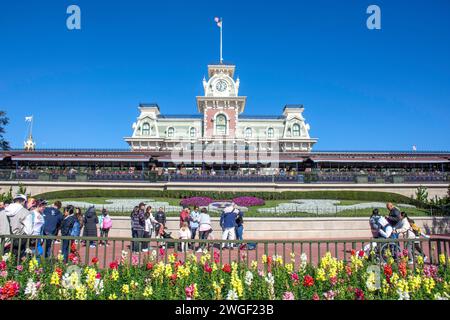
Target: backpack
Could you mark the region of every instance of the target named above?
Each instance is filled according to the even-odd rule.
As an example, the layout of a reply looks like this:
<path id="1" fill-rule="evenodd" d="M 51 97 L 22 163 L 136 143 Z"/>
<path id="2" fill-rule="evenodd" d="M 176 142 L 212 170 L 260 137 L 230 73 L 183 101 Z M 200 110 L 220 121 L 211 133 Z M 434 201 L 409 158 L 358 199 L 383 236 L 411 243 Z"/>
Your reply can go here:
<path id="1" fill-rule="evenodd" d="M 112 220 L 109 216 L 105 216 L 103 219 L 102 224 L 102 229 L 110 229 L 112 226 Z"/>

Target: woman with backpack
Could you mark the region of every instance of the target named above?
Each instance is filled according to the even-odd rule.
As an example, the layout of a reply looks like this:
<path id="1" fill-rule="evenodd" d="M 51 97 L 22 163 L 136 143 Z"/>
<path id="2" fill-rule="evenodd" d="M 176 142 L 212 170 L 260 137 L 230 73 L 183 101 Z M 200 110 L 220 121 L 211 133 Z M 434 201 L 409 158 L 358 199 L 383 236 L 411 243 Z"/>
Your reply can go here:
<path id="1" fill-rule="evenodd" d="M 110 230 L 112 227 L 112 220 L 108 213 L 106 209 L 102 209 L 102 214 L 99 219 L 100 233 L 100 237 L 105 238 L 107 238 Z M 100 241 L 100 246 L 104 245 L 109 246 L 107 239 L 104 244 L 103 241 Z"/>
<path id="2" fill-rule="evenodd" d="M 98 219 L 95 208 L 96 207 L 92 206 L 86 212 L 84 216 L 83 223 L 84 224 L 83 237 L 98 237 L 97 229 Z M 91 248 L 95 248 L 96 247 L 95 243 L 92 239 L 90 242 L 90 246 Z"/>

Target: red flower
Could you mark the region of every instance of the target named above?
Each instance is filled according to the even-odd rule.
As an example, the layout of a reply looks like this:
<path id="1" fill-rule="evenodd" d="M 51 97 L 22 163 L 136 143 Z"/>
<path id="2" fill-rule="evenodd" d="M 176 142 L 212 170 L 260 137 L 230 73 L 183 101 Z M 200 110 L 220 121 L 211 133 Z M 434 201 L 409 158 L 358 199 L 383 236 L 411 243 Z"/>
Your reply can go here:
<path id="1" fill-rule="evenodd" d="M 330 279 L 330 283 L 333 287 L 334 286 L 337 284 L 338 280 L 336 276 L 332 277 Z"/>
<path id="2" fill-rule="evenodd" d="M 0 271 L 5 271 L 7 267 L 7 265 L 5 261 L 1 261 L 0 264 Z"/>
<path id="3" fill-rule="evenodd" d="M 186 299 L 187 298 L 189 300 L 193 298 L 195 294 L 195 287 L 192 283 L 191 285 L 185 288 Z"/>
<path id="4" fill-rule="evenodd" d="M 159 251 L 160 256 L 164 256 L 165 255 L 165 251 L 164 248 L 160 248 Z"/>
<path id="5" fill-rule="evenodd" d="M 75 253 L 70 253 L 68 257 L 68 258 L 73 264 L 77 264 L 79 262 L 78 257 Z"/>
<path id="6" fill-rule="evenodd" d="M 401 263 L 400 261 L 398 268 L 399 266 L 399 271 L 402 277 L 406 277 L 407 273 L 407 269 L 406 264 L 403 260 Z"/>
<path id="7" fill-rule="evenodd" d="M 351 255 L 354 256 L 356 255 L 356 252 L 353 248 L 351 251 Z"/>
<path id="8" fill-rule="evenodd" d="M 318 294 L 316 293 L 315 292 L 312 298 L 312 300 L 316 300 L 314 301 L 320 300 L 320 298 Z"/>
<path id="9" fill-rule="evenodd" d="M 306 275 L 303 280 L 303 286 L 306 287 L 310 287 L 314 285 L 314 281 L 313 277 L 309 276 L 311 275 Z"/>
<path id="10" fill-rule="evenodd" d="M 386 278 L 390 278 L 391 277 L 393 273 L 392 266 L 390 265 L 385 265 L 384 268 L 384 273 L 386 277 Z"/>
<path id="11" fill-rule="evenodd" d="M 93 257 L 91 261 L 92 263 L 92 264 L 96 265 L 99 261 L 100 260 L 96 257 L 94 257 L 94 259 Z"/>
<path id="12" fill-rule="evenodd" d="M 216 250 L 214 250 L 214 261 L 216 264 L 219 263 L 220 259 L 220 255 L 218 251 Z"/>
<path id="13" fill-rule="evenodd" d="M 352 268 L 349 266 L 345 266 L 345 270 L 347 275 L 350 276 L 352 275 Z"/>
<path id="14" fill-rule="evenodd" d="M 0 300 L 5 300 L 10 299 L 16 296 L 19 292 L 20 287 L 19 283 L 11 280 L 5 283 L 3 287 L 0 287 Z"/>
<path id="15" fill-rule="evenodd" d="M 170 278 L 172 281 L 176 281 L 177 279 L 177 274 L 173 273 L 175 274 L 172 274 Z"/>
<path id="16" fill-rule="evenodd" d="M 267 264 L 270 265 L 271 265 L 273 260 L 271 256 L 268 256 L 267 259 Z"/>
<path id="17" fill-rule="evenodd" d="M 96 276 L 96 279 L 101 279 L 101 274 L 99 271 Z"/>
<path id="18" fill-rule="evenodd" d="M 207 264 L 209 263 L 205 263 L 204 267 L 204 271 L 208 273 L 211 273 L 212 272 L 212 268 Z"/>
<path id="19" fill-rule="evenodd" d="M 292 273 L 291 276 L 291 280 L 295 282 L 298 282 L 299 281 L 299 277 L 297 273 Z"/>
<path id="20" fill-rule="evenodd" d="M 224 271 L 226 273 L 231 273 L 231 266 L 229 264 L 225 264 L 222 269 L 222 271 Z"/>
<path id="21" fill-rule="evenodd" d="M 116 269 L 117 270 L 119 266 L 119 265 L 118 261 L 114 261 L 110 263 L 109 268 L 113 270 L 114 269 Z"/>
<path id="22" fill-rule="evenodd" d="M 62 276 L 63 270 L 61 268 L 57 267 L 56 266 L 55 271 L 58 275 L 60 279 Z"/>
<path id="23" fill-rule="evenodd" d="M 76 246 L 75 242 L 72 242 L 70 250 L 71 250 L 71 253 L 73 253 L 77 252 L 77 244 Z"/>
<path id="24" fill-rule="evenodd" d="M 152 270 L 153 268 L 153 264 L 150 262 L 148 262 L 146 266 L 147 271 L 148 270 Z"/>
<path id="25" fill-rule="evenodd" d="M 365 253 L 363 250 L 360 250 L 358 254 L 359 257 L 362 258 L 364 257 Z"/>
<path id="26" fill-rule="evenodd" d="M 179 266 L 183 265 L 183 262 L 181 261 L 177 261 L 174 266 L 176 270 Z"/>
<path id="27" fill-rule="evenodd" d="M 364 297 L 364 293 L 361 289 L 357 288 L 353 291 L 355 291 L 355 300 L 364 300 L 365 296 Z"/>

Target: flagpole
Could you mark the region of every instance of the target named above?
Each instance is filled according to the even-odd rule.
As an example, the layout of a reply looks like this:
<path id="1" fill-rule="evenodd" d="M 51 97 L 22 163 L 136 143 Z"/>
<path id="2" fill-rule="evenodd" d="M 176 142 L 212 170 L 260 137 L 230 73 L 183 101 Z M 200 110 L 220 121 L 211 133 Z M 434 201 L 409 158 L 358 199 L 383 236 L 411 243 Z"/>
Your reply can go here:
<path id="1" fill-rule="evenodd" d="M 223 63 L 222 52 L 222 35 L 223 21 L 221 17 L 220 34 L 220 61 L 221 65 Z"/>
<path id="2" fill-rule="evenodd" d="M 32 130 L 33 126 L 34 116 L 32 116 L 30 124 L 29 136 L 31 137 L 32 135 Z"/>

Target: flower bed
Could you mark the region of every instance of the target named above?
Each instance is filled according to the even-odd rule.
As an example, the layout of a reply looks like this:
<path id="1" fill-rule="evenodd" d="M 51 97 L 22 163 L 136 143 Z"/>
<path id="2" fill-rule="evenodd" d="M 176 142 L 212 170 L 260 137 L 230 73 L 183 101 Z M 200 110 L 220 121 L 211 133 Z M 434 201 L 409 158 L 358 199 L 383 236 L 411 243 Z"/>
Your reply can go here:
<path id="1" fill-rule="evenodd" d="M 219 254 L 216 250 L 212 256 L 205 252 L 200 257 L 190 254 L 186 261 L 180 261 L 176 254 L 167 255 L 162 248 L 159 253 L 155 251 L 147 255 L 143 264 L 139 264 L 138 257 L 128 257 L 128 252 L 122 252 L 122 257 L 117 261 L 112 261 L 107 269 L 100 269 L 98 258 L 93 258 L 89 265 L 81 266 L 75 251 L 71 253 L 68 264 L 63 263 L 63 259 L 60 254 L 55 262 L 39 261 L 34 258 L 23 259 L 20 265 L 15 264 L 15 259 L 9 255 L 3 256 L 0 265 L 0 299 L 5 300 L 78 300 L 157 299 L 197 300 L 228 299 L 291 299 L 322 300 L 344 299 L 353 300 L 380 299 L 446 299 L 450 297 L 450 270 L 445 266 L 449 264 L 441 254 L 439 266 L 425 265 L 422 259 L 418 259 L 416 269 L 407 268 L 405 252 L 396 263 L 393 258 L 379 270 L 380 279 L 378 287 L 376 278 L 377 274 L 370 261 L 364 254 L 352 253 L 351 260 L 346 264 L 326 253 L 317 267 L 308 264 L 307 256 L 303 253 L 298 260 L 294 253 L 290 255 L 289 261 L 283 261 L 281 256 L 263 256 L 261 261 L 253 261 L 248 265 L 234 262 L 230 264 L 219 265 Z M 167 259 L 167 263 L 155 261 L 157 254 Z"/>
<path id="2" fill-rule="evenodd" d="M 190 197 L 181 200 L 180 203 L 181 206 L 197 206 L 202 207 L 207 206 L 214 201 L 212 199 L 208 197 Z"/>
<path id="3" fill-rule="evenodd" d="M 256 206 L 261 206 L 265 205 L 265 201 L 263 199 L 256 197 L 246 196 L 242 196 L 244 197 L 238 197 L 233 199 L 233 202 L 239 206 L 247 207 Z"/>

